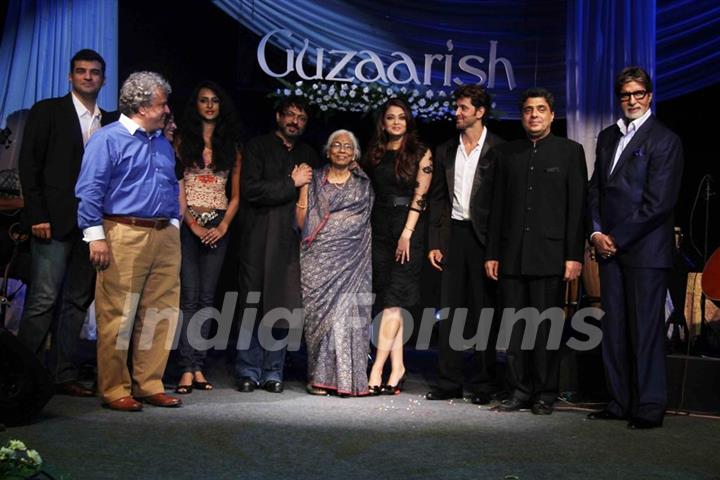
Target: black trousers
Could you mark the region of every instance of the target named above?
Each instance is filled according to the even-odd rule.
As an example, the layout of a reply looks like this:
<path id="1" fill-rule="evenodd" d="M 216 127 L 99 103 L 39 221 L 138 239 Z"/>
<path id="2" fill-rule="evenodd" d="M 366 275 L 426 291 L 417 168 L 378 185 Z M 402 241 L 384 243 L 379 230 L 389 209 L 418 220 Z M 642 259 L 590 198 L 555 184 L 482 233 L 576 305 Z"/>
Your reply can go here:
<path id="1" fill-rule="evenodd" d="M 530 330 L 525 320 L 518 320 L 513 326 L 507 351 L 506 379 L 512 390 L 515 397 L 522 400 L 542 400 L 553 404 L 558 394 L 560 350 L 547 349 L 552 325 L 549 320 L 545 320 L 538 326 L 534 344 L 530 349 L 522 349 L 523 338 Z M 508 308 L 518 310 L 529 307 L 537 309 L 541 313 L 550 308 L 563 306 L 563 279 L 559 276 L 502 276 L 500 280 L 500 289 L 501 305 L 503 309 Z"/>
<path id="2" fill-rule="evenodd" d="M 475 235 L 471 222 L 453 220 L 451 224 L 450 237 L 447 250 L 444 254 L 443 271 L 441 281 L 441 296 L 442 306 L 450 308 L 449 317 L 439 322 L 439 370 L 437 387 L 442 390 L 462 389 L 464 380 L 463 367 L 464 348 L 457 349 L 457 341 L 450 342 L 452 326 L 465 319 L 465 327 L 460 331 L 457 326 L 453 333 L 456 338 L 462 333 L 463 338 L 472 339 L 478 330 L 479 318 L 482 309 L 494 307 L 494 286 L 484 273 L 485 249 Z M 493 322 L 486 349 L 481 351 L 472 346 L 471 374 L 469 380 L 470 391 L 474 393 L 489 393 L 498 389 L 495 374 L 496 338 L 497 322 Z M 467 309 L 467 316 L 463 317 L 463 309 Z"/>
<path id="3" fill-rule="evenodd" d="M 602 343 L 603 358 L 608 389 L 612 399 L 606 408 L 619 416 L 630 416 L 654 422 L 662 421 L 667 403 L 666 357 L 664 347 L 665 305 L 669 274 L 667 269 L 621 267 L 615 259 L 601 263 L 600 276 L 602 292 L 602 304 L 605 315 L 602 319 L 603 338 Z"/>

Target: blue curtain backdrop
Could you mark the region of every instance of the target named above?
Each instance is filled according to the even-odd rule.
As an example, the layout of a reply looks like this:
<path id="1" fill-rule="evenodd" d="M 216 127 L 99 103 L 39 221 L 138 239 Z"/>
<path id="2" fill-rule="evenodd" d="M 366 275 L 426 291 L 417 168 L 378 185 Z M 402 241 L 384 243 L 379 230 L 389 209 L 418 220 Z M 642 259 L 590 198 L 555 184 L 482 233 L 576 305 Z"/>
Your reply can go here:
<path id="1" fill-rule="evenodd" d="M 658 0 L 657 9 L 657 39 L 656 86 L 660 99 L 674 98 L 719 82 L 720 78 L 720 0 Z"/>
<path id="2" fill-rule="evenodd" d="M 0 48 L 0 128 L 5 126 L 9 116 L 18 111 L 29 108 L 39 99 L 66 95 L 70 91 L 68 79 L 70 59 L 75 52 L 83 48 L 91 48 L 99 52 L 106 61 L 106 83 L 101 91 L 98 102 L 104 108 L 112 110 L 117 109 L 118 9 L 117 0 L 10 0 Z"/>
<path id="3" fill-rule="evenodd" d="M 566 62 L 567 76 L 567 136 L 584 145 L 590 175 L 594 164 L 594 152 L 597 134 L 604 128 L 616 121 L 619 112 L 613 86 L 615 75 L 627 65 L 641 65 L 654 79 L 656 54 L 655 39 L 655 0 L 623 0 L 607 1 L 585 0 L 570 0 L 568 5 Z"/>

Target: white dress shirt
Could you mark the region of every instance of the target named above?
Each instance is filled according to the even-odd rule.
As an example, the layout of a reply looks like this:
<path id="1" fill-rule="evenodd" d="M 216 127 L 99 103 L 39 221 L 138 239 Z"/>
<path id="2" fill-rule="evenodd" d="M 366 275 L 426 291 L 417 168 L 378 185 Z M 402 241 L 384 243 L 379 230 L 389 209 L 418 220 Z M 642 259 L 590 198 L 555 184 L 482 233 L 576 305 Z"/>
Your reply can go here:
<path id="1" fill-rule="evenodd" d="M 470 220 L 470 203 L 473 183 L 477 166 L 480 156 L 487 134 L 487 128 L 483 128 L 481 136 L 470 152 L 465 151 L 462 134 L 460 134 L 459 144 L 456 153 L 454 175 L 454 186 L 451 218 L 457 220 Z"/>
<path id="2" fill-rule="evenodd" d="M 83 139 L 83 143 L 86 144 L 89 138 L 97 129 L 101 128 L 101 112 L 97 104 L 95 105 L 94 112 L 91 113 L 81 102 L 75 95 L 74 92 L 71 92 L 72 99 L 77 113 L 81 128 Z"/>

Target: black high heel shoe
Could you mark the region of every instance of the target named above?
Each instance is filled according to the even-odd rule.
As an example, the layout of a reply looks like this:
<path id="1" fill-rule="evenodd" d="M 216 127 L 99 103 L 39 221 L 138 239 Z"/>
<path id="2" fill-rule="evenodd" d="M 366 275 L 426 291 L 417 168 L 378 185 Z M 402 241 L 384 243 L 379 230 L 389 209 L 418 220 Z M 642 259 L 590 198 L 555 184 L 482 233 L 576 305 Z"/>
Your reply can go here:
<path id="1" fill-rule="evenodd" d="M 396 395 L 400 394 L 406 380 L 406 374 L 404 374 L 395 386 L 386 384 L 380 386 L 380 394 L 385 395 Z"/>
<path id="2" fill-rule="evenodd" d="M 372 396 L 378 396 L 381 394 L 381 390 L 382 386 L 378 385 L 373 385 L 375 386 L 368 386 L 369 395 Z"/>

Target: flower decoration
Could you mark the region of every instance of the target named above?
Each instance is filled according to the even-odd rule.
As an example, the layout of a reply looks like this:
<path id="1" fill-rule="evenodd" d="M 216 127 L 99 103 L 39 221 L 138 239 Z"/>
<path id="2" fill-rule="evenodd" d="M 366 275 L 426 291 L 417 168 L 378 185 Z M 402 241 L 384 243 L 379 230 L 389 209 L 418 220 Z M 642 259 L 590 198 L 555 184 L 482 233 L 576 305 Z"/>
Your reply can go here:
<path id="1" fill-rule="evenodd" d="M 318 82 L 308 83 L 301 80 L 293 83 L 280 80 L 284 86 L 270 93 L 269 97 L 278 99 L 292 95 L 304 98 L 310 105 L 315 105 L 323 113 L 330 114 L 337 111 L 342 112 L 354 112 L 364 114 L 375 111 L 390 98 L 400 98 L 407 102 L 413 114 L 417 118 L 428 121 L 449 120 L 454 119 L 450 93 L 440 90 L 410 88 L 406 86 L 384 85 L 376 83 Z"/>
<path id="2" fill-rule="evenodd" d="M 0 478 L 5 479 L 22 479 L 30 477 L 39 473 L 42 468 L 43 461 L 37 451 L 27 448 L 25 444 L 18 440 L 10 440 L 6 446 L 0 447 Z"/>

